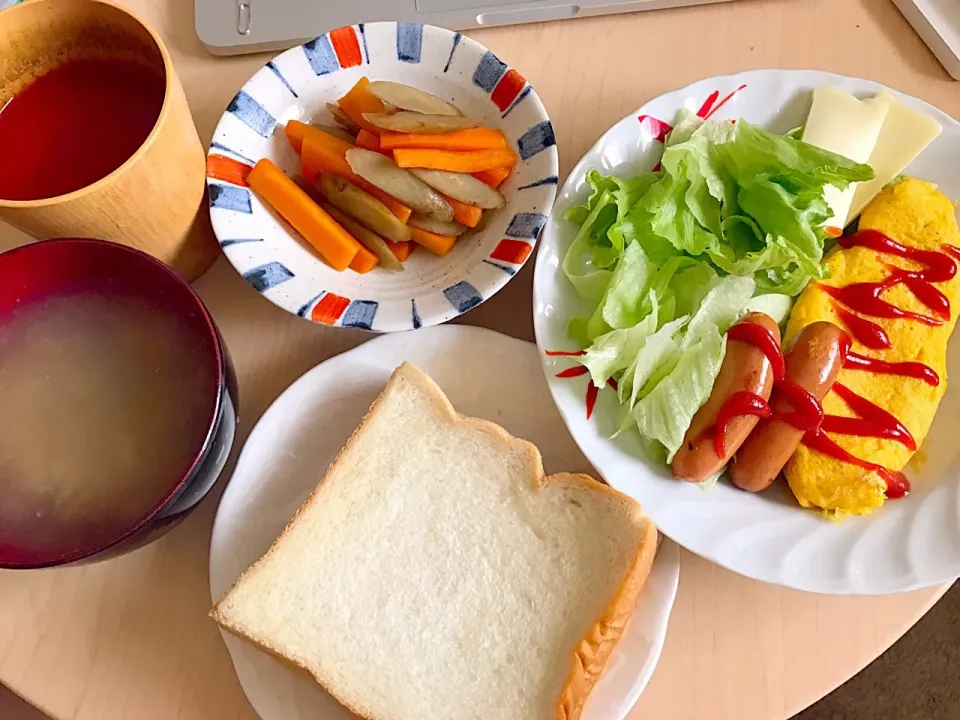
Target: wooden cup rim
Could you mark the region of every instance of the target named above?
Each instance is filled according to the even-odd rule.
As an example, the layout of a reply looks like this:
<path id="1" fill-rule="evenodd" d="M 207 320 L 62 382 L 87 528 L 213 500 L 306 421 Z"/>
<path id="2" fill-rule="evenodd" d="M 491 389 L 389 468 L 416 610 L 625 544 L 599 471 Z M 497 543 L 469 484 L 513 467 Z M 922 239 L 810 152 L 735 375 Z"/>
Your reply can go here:
<path id="1" fill-rule="evenodd" d="M 47 198 L 31 200 L 9 200 L 0 198 L 0 208 L 31 209 L 49 207 L 77 199 L 101 189 L 110 184 L 143 156 L 155 141 L 166 118 L 170 111 L 170 101 L 173 90 L 173 84 L 177 78 L 172 60 L 166 47 L 160 36 L 152 26 L 138 13 L 107 0 L 78 0 L 81 2 L 106 6 L 129 17 L 142 27 L 154 43 L 162 58 L 165 77 L 165 90 L 162 104 L 154 126 L 145 140 L 125 162 L 105 176 L 90 184 L 72 192 Z M 5 15 L 21 12 L 23 8 L 41 4 L 55 4 L 58 0 L 27 0 L 5 10 L 0 16 L 0 24 Z"/>

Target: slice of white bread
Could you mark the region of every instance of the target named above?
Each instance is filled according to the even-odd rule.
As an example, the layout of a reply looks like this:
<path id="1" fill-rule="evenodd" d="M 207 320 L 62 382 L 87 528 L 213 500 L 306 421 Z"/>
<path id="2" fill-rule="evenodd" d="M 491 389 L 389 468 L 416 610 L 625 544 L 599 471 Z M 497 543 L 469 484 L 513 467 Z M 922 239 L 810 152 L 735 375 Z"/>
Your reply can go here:
<path id="1" fill-rule="evenodd" d="M 322 481 L 267 553 L 241 576 L 210 613 L 221 626 L 306 671 L 353 712 L 373 720 L 575 720 L 632 613 L 656 552 L 657 532 L 635 501 L 584 475 L 561 474 L 545 477 L 538 449 L 492 423 L 459 416 L 436 384 L 420 370 L 407 363 L 397 369 Z"/>

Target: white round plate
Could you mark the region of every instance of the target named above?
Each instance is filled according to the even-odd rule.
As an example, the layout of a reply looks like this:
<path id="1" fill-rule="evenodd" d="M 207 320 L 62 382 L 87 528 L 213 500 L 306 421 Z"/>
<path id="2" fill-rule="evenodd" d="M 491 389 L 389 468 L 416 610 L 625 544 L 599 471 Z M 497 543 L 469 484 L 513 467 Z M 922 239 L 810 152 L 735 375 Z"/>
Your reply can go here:
<path id="1" fill-rule="evenodd" d="M 487 330 L 465 326 L 444 326 L 413 333 L 380 337 L 321 364 L 296 381 L 267 411 L 249 437 L 217 513 L 211 542 L 210 575 L 212 597 L 216 602 L 239 575 L 266 551 L 314 487 L 397 366 L 408 360 L 427 372 L 441 387 L 460 413 L 495 421 L 511 433 L 535 443 L 541 451 L 546 472 L 593 472 L 559 417 L 541 375 L 535 345 Z M 661 651 L 679 580 L 679 549 L 671 542 L 663 541 L 631 622 L 588 701 L 582 720 L 621 720 L 635 703 L 654 670 Z M 315 683 L 247 643 L 223 633 L 242 686 L 255 709 L 264 720 L 346 720 L 353 717 Z"/>
<path id="2" fill-rule="evenodd" d="M 387 332 L 408 330 L 449 321 L 489 298 L 512 278 L 530 255 L 556 195 L 558 159 L 553 130 L 541 101 L 522 75 L 474 40 L 449 30 L 413 23 L 378 22 L 340 28 L 274 58 L 251 78 L 229 104 L 214 133 L 208 154 L 222 156 L 207 166 L 212 226 L 228 259 L 253 287 L 285 310 L 323 324 Z M 419 247 L 399 274 L 377 269 L 362 276 L 352 271 L 336 272 L 321 260 L 296 233 L 245 186 L 246 171 L 261 158 L 269 158 L 291 177 L 299 174 L 299 158 L 283 133 L 288 120 L 334 124 L 324 105 L 338 100 L 362 77 L 407 83 L 453 102 L 469 117 L 503 131 L 521 159 L 501 188 L 506 207 L 487 213 L 481 228 L 467 233 L 443 259 Z"/>
<path id="3" fill-rule="evenodd" d="M 732 94 L 714 116 L 725 119 L 741 118 L 779 133 L 803 124 L 810 105 L 810 90 L 821 85 L 833 85 L 864 98 L 883 89 L 878 83 L 815 71 L 761 70 L 703 80 L 653 100 L 608 130 L 572 171 L 543 233 L 534 282 L 535 329 L 543 366 L 552 394 L 569 429 L 591 463 L 612 486 L 638 499 L 663 533 L 691 551 L 736 572 L 760 580 L 814 592 L 844 594 L 880 594 L 904 591 L 952 580 L 960 574 L 960 473 L 954 427 L 960 412 L 960 394 L 953 387 L 946 393 L 923 449 L 926 460 L 921 468 L 907 467 L 914 491 L 907 499 L 888 502 L 872 515 L 832 522 L 815 511 L 802 509 L 782 482 L 759 494 L 743 493 L 722 479 L 710 492 L 672 478 L 667 466 L 646 460 L 638 436 L 627 433 L 611 441 L 616 398 L 612 390 L 601 391 L 593 419 L 587 420 L 583 404 L 587 378 L 558 379 L 556 373 L 572 364 L 567 359 L 545 356 L 544 350 L 572 349 L 566 323 L 586 311 L 559 266 L 576 229 L 562 218 L 566 210 L 586 197 L 585 173 L 591 168 L 626 176 L 651 170 L 663 152 L 656 135 L 660 121 L 671 122 L 680 107 L 697 111 L 711 99 L 715 107 Z M 943 126 L 943 133 L 905 172 L 936 183 L 947 196 L 960 199 L 960 124 L 941 111 L 917 99 L 894 93 L 901 101 L 930 115 Z M 950 352 L 948 371 L 960 377 L 959 347 Z"/>

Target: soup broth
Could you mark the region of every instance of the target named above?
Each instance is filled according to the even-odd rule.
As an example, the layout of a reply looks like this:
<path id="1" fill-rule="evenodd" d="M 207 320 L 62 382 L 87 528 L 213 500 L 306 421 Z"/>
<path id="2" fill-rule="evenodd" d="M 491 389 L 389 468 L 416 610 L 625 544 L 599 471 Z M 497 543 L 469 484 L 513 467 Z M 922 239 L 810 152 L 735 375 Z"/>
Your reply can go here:
<path id="1" fill-rule="evenodd" d="M 196 329 L 142 297 L 106 295 L 94 290 L 27 302 L 0 320 L 0 543 L 42 554 L 62 553 L 108 541 L 154 508 L 185 475 L 203 445 L 216 408 L 217 372 L 209 355 L 209 341 Z"/>

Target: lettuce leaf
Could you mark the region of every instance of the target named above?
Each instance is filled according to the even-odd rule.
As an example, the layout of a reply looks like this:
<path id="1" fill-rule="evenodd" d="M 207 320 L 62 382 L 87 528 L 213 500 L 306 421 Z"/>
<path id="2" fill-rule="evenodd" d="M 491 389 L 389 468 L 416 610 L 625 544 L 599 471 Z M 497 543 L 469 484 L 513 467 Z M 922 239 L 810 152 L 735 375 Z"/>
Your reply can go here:
<path id="1" fill-rule="evenodd" d="M 648 394 L 637 402 L 631 413 L 641 435 L 658 442 L 666 448 L 667 454 L 666 462 L 671 462 L 680 445 L 694 415 L 708 398 L 724 357 L 726 338 L 713 326 L 704 326 L 699 332 L 695 343 L 675 354 L 676 362 L 669 374 L 655 385 Z"/>
<path id="2" fill-rule="evenodd" d="M 590 308 L 588 316 L 571 320 L 569 331 L 587 350 L 580 360 L 598 387 L 615 378 L 624 415 L 623 428 L 637 427 L 646 444 L 673 459 L 692 418 L 709 394 L 725 354 L 725 331 L 748 309 L 765 312 L 782 324 L 795 298 L 812 278 L 823 277 L 821 262 L 827 237 L 822 225 L 832 214 L 823 194 L 826 186 L 841 188 L 874 177 L 871 168 L 799 141 L 794 134 L 776 135 L 745 122 L 704 121 L 689 110 L 681 110 L 666 141 L 659 169 L 629 179 L 590 170 L 585 178 L 590 192 L 584 204 L 571 208 L 564 217 L 580 227 L 562 263 L 563 272 Z"/>

